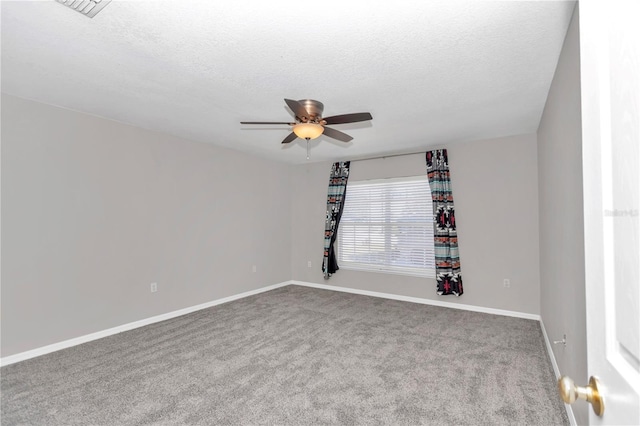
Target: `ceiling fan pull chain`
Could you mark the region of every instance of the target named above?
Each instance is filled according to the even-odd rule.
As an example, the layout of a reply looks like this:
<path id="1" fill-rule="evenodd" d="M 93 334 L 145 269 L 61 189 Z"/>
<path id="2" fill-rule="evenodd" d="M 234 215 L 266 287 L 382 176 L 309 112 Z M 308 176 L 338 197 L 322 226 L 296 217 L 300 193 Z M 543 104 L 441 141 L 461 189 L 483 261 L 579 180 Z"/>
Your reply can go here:
<path id="1" fill-rule="evenodd" d="M 307 145 L 307 155 L 306 159 L 309 160 L 310 158 L 310 148 L 309 143 L 310 139 L 308 138 L 306 139 Z"/>

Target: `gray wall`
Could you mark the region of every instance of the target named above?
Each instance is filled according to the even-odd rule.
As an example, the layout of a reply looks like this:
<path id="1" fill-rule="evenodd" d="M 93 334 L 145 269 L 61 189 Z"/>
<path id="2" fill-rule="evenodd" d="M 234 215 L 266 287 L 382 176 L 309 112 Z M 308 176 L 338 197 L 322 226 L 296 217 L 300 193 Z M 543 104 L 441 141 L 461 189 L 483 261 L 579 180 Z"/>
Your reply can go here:
<path id="1" fill-rule="evenodd" d="M 2 357 L 287 280 L 291 278 L 289 167 L 207 144 L 201 144 L 38 103 L 2 95 Z M 159 292 L 150 294 L 150 282 L 158 282 Z"/>
<path id="2" fill-rule="evenodd" d="M 461 297 L 435 295 L 435 280 L 404 276 L 356 271 L 342 269 L 325 282 L 321 270 L 324 224 L 328 179 L 331 163 L 314 163 L 297 166 L 293 168 L 292 213 L 292 277 L 296 280 L 479 306 L 535 314 L 539 314 L 539 266 L 536 135 L 525 135 L 498 139 L 447 145 L 451 167 L 462 270 L 465 292 Z M 390 158 L 353 162 L 350 177 L 352 181 L 379 178 L 426 174 L 424 153 Z M 511 287 L 506 290 L 503 286 L 503 278 L 511 279 Z M 313 263 L 311 269 L 306 265 L 309 260 Z"/>
<path id="3" fill-rule="evenodd" d="M 436 296 L 434 280 L 402 276 L 341 270 L 326 282 L 320 270 L 322 238 L 329 163 L 313 163 L 290 167 L 205 144 L 200 144 L 9 96 L 2 95 L 2 357 L 12 354 L 275 283 L 292 279 L 542 315 L 551 339 L 568 333 L 568 348 L 554 348 L 562 372 L 586 379 L 580 143 L 580 111 L 578 29 L 574 16 L 537 136 L 529 135 L 448 145 L 452 168 L 452 181 L 457 209 L 465 293 L 461 298 Z M 352 180 L 424 174 L 423 154 L 353 163 Z M 158 293 L 149 293 L 149 282 L 159 283 Z M 502 288 L 502 278 L 511 278 L 511 289 Z"/>
<path id="4" fill-rule="evenodd" d="M 579 37 L 578 11 L 576 7 L 564 44 L 538 131 L 538 145 L 540 228 L 541 310 L 541 316 L 550 340 L 560 340 L 565 332 L 567 336 L 567 346 L 555 345 L 553 350 L 561 373 L 571 376 L 577 382 L 584 383 L 588 380 L 587 363 L 584 269 L 582 154 Z M 573 404 L 573 410 L 579 424 L 588 424 L 588 404 Z"/>

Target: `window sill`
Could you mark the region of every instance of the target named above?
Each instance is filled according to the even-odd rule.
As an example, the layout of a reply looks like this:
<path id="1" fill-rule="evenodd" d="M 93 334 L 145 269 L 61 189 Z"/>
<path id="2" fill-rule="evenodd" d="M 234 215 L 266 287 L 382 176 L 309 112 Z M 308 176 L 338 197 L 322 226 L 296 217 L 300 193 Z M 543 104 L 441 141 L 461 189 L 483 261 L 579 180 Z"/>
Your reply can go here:
<path id="1" fill-rule="evenodd" d="M 377 273 L 393 275 L 409 276 L 414 277 L 435 279 L 436 277 L 434 270 L 427 271 L 425 272 L 401 270 L 392 270 L 380 268 L 366 267 L 361 267 L 347 264 L 343 262 L 338 264 L 341 270 L 347 270 L 363 272 Z"/>

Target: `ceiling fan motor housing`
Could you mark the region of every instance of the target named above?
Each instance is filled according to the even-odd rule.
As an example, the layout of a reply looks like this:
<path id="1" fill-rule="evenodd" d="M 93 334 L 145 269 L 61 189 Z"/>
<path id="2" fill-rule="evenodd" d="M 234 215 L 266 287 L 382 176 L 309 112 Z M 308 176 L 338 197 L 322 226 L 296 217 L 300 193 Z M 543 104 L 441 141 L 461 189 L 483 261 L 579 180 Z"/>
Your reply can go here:
<path id="1" fill-rule="evenodd" d="M 323 103 L 316 100 L 308 99 L 300 100 L 298 102 L 303 105 L 306 110 L 309 114 L 310 121 L 317 122 L 320 118 L 321 120 L 324 107 Z"/>

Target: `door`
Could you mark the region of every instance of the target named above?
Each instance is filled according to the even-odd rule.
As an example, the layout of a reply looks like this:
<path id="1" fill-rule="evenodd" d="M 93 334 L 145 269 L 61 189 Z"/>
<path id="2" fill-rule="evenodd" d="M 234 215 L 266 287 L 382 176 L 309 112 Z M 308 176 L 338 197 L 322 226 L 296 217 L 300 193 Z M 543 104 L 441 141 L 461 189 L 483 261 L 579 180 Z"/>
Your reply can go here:
<path id="1" fill-rule="evenodd" d="M 600 418 L 590 410 L 590 425 L 605 425 L 640 424 L 640 241 L 639 237 L 640 149 L 640 4 L 637 0 L 623 1 L 586 0 L 579 3 L 581 56 L 582 109 L 586 296 L 588 363 L 589 374 L 597 377 L 600 383 L 599 392 L 604 398 L 604 413 Z"/>

